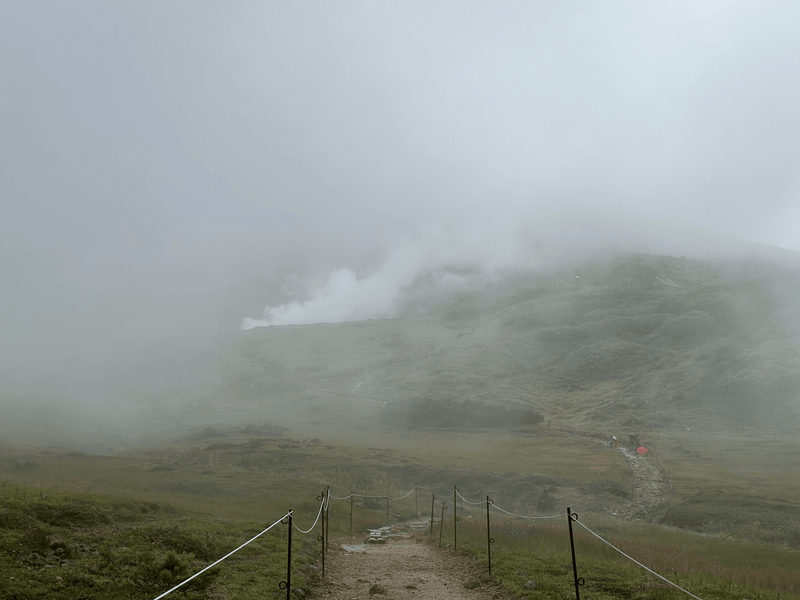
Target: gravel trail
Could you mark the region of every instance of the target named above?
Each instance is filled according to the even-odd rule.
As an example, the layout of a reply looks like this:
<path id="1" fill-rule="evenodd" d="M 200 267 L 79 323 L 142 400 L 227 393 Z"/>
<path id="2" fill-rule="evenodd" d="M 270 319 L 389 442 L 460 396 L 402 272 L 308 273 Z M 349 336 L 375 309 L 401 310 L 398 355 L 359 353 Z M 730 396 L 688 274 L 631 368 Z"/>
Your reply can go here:
<path id="1" fill-rule="evenodd" d="M 625 457 L 633 473 L 632 484 L 633 495 L 630 502 L 615 508 L 615 514 L 621 518 L 634 519 L 651 517 L 658 512 L 664 509 L 672 500 L 674 492 L 666 472 L 654 453 L 643 456 L 639 455 L 632 449 L 619 448 Z"/>
<path id="2" fill-rule="evenodd" d="M 439 548 L 422 541 L 417 542 L 411 537 L 394 539 L 383 545 L 340 545 L 333 542 L 326 557 L 326 578 L 314 591 L 316 597 L 326 600 L 343 600 L 391 598 L 395 600 L 453 600 L 457 599 L 476 600 L 511 600 L 515 598 L 498 585 L 483 580 L 487 566 L 479 564 L 467 557 L 455 555 L 449 550 Z"/>

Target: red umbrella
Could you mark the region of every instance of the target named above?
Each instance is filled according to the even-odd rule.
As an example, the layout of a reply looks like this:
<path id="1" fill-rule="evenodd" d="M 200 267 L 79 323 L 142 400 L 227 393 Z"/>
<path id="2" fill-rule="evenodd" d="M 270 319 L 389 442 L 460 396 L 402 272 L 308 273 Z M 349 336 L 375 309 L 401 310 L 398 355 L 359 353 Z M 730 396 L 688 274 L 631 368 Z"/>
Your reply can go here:
<path id="1" fill-rule="evenodd" d="M 642 456 L 648 452 L 648 449 L 645 447 L 641 446 L 639 447 L 638 447 L 636 451 Z"/>

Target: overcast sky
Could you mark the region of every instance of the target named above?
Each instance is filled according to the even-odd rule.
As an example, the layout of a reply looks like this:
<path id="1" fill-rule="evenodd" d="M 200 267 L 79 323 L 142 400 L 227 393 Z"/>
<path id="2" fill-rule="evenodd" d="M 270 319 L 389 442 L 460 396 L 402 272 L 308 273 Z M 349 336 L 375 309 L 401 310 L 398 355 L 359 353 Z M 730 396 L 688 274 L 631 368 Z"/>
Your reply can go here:
<path id="1" fill-rule="evenodd" d="M 800 3 L 794 1 L 546 2 L 119 2 L 36 2 L 10 0 L 0 10 L 0 333 L 4 367 L 41 355 L 43 343 L 55 353 L 106 338 L 146 339 L 193 324 L 226 328 L 279 299 L 272 283 L 286 275 L 323 278 L 341 266 L 358 273 L 376 268 L 406 242 L 445 231 L 467 238 L 484 229 L 498 235 L 543 215 L 602 209 L 612 215 L 677 222 L 717 233 L 800 251 Z"/>

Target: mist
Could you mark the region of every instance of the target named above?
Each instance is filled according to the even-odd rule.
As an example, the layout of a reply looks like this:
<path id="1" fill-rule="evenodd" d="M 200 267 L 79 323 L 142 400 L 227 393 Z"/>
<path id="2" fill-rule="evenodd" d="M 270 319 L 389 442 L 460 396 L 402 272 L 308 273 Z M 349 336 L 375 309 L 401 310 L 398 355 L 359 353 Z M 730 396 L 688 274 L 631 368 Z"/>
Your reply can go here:
<path id="1" fill-rule="evenodd" d="M 800 248 L 800 119 L 800 50 L 795 39 L 800 7 L 790 2 L 677 2 L 649 6 L 634 2 L 592 6 L 571 2 L 464 4 L 459 3 L 225 4 L 178 2 L 154 5 L 81 2 L 50 5 L 12 1 L 0 27 L 0 138 L 0 381 L 3 406 L 54 406 L 114 417 L 161 399 L 188 398 L 194 358 L 243 327 L 392 318 L 402 314 L 417 295 L 480 287 L 513 270 L 571 268 L 585 256 L 618 251 L 663 252 L 677 256 L 766 255 L 792 260 Z M 185 363 L 185 369 L 167 368 L 158 356 Z"/>
<path id="2" fill-rule="evenodd" d="M 581 263 L 600 257 L 611 259 L 619 254 L 639 252 L 683 256 L 709 260 L 742 261 L 767 260 L 796 263 L 796 253 L 697 230 L 679 223 L 632 218 L 618 212 L 587 211 L 579 213 L 541 214 L 515 224 L 485 223 L 483 227 L 467 231 L 430 230 L 415 240 L 406 242 L 396 247 L 376 269 L 360 274 L 346 266 L 332 270 L 321 286 L 293 274 L 285 278 L 281 291 L 290 301 L 274 306 L 265 306 L 261 319 L 243 318 L 242 329 L 267 326 L 341 322 L 398 317 L 411 303 L 423 300 L 422 296 L 432 296 L 475 291 L 514 273 L 538 273 L 579 267 Z"/>

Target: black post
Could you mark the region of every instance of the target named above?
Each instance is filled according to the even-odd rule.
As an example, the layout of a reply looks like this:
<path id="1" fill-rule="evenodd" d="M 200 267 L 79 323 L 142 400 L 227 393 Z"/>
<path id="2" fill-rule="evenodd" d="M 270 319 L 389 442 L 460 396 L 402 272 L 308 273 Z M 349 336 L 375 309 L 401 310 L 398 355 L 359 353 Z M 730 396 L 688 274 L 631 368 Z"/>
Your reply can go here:
<path id="1" fill-rule="evenodd" d="M 418 489 L 415 485 L 415 514 L 417 519 L 420 515 L 418 507 Z"/>
<path id="2" fill-rule="evenodd" d="M 432 534 L 434 519 L 434 512 L 435 494 L 432 494 L 431 514 L 430 527 L 429 540 L 432 539 Z"/>
<path id="3" fill-rule="evenodd" d="M 324 544 L 326 553 L 328 551 L 329 539 L 329 526 L 330 516 L 329 512 L 330 496 L 330 487 L 329 484 L 326 488 L 326 502 L 325 511 L 326 515 L 325 524 L 325 542 Z"/>
<path id="4" fill-rule="evenodd" d="M 444 514 L 446 505 L 446 501 L 443 501 L 442 506 L 442 513 L 440 523 L 439 548 L 440 547 L 441 549 L 442 541 L 442 537 L 444 518 Z"/>
<path id="5" fill-rule="evenodd" d="M 353 535 L 353 494 L 351 490 L 350 499 L 350 532 L 351 538 Z"/>
<path id="6" fill-rule="evenodd" d="M 389 511 L 389 497 L 387 494 L 386 499 L 386 510 L 387 524 L 387 528 L 390 524 Z"/>
<path id="7" fill-rule="evenodd" d="M 569 528 L 571 550 L 574 579 L 576 598 L 576 600 L 580 600 L 580 593 L 579 591 L 580 587 L 583 583 L 583 579 L 578 577 L 575 553 L 572 522 L 578 518 L 577 513 L 571 513 L 570 507 L 567 507 L 567 512 Z"/>
<path id="8" fill-rule="evenodd" d="M 487 527 L 487 546 L 488 568 L 488 573 L 491 578 L 491 570 L 492 566 L 491 557 L 491 545 L 494 541 L 491 536 L 490 531 L 490 506 L 491 500 L 487 494 L 486 501 Z"/>
<path id="9" fill-rule="evenodd" d="M 323 503 L 320 508 L 321 524 L 321 534 L 316 537 L 321 543 L 321 570 L 322 576 L 324 579 L 325 571 L 325 513 L 324 509 L 325 491 L 323 490 L 321 494 L 316 498 Z"/>
<path id="10" fill-rule="evenodd" d="M 291 577 L 292 555 L 292 532 L 293 526 L 292 511 L 290 508 L 288 515 L 288 552 L 287 567 L 286 590 L 286 599 L 291 600 Z"/>
<path id="11" fill-rule="evenodd" d="M 457 488 L 458 487 L 454 486 L 453 499 L 454 497 L 453 503 L 454 515 L 453 519 L 454 527 L 454 551 L 457 551 L 457 522 L 458 518 L 457 513 Z"/>

